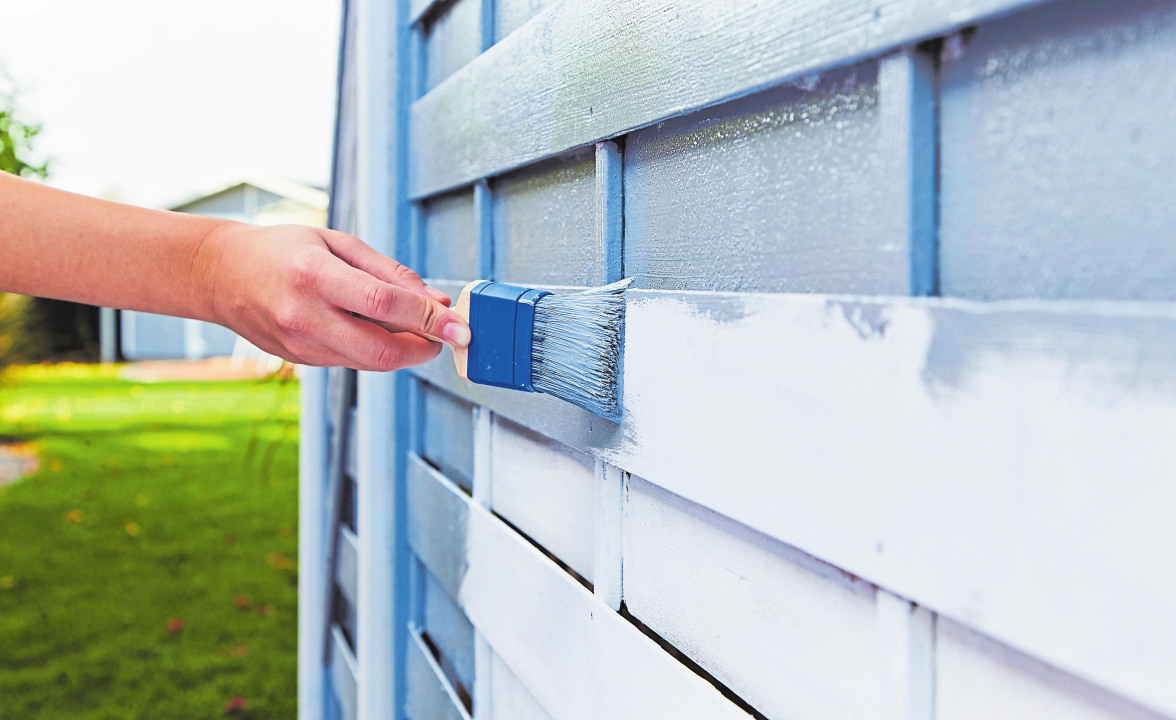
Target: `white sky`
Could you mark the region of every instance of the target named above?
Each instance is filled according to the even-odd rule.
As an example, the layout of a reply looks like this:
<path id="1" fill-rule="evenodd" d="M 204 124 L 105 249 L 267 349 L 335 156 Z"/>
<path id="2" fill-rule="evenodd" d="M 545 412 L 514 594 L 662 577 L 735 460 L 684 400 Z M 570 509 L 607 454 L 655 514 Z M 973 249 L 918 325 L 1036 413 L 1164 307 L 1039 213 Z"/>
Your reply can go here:
<path id="1" fill-rule="evenodd" d="M 148 205 L 165 205 L 245 172 L 258 171 L 324 186 L 329 179 L 340 0 L 0 0 L 0 62 L 23 91 L 21 109 L 45 128 L 37 140 L 37 154 L 51 158 L 50 184 L 64 189 Z"/>

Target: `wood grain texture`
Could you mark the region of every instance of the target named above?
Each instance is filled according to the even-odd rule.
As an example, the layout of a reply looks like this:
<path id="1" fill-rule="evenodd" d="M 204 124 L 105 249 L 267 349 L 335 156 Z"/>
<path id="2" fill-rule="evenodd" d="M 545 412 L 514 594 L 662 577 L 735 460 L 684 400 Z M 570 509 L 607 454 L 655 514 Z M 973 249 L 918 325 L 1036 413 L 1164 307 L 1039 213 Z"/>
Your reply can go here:
<path id="1" fill-rule="evenodd" d="M 874 588 L 814 559 L 632 476 L 628 484 L 624 517 L 624 600 L 630 612 L 768 717 L 813 720 L 835 717 L 848 720 L 878 717 L 879 664 L 876 653 Z"/>
<path id="2" fill-rule="evenodd" d="M 1043 718 L 1065 718 L 1069 720 L 1162 720 L 1161 716 L 997 643 L 953 622 L 941 620 L 936 638 L 936 717 L 940 720 L 1037 720 Z"/>
<path id="3" fill-rule="evenodd" d="M 625 414 L 619 426 L 583 417 L 542 396 L 460 386 L 440 359 L 417 372 L 536 431 L 616 465 L 939 613 L 962 620 L 991 636 L 1160 711 L 1176 712 L 1176 620 L 1167 608 L 1176 596 L 1176 579 L 1161 571 L 1167 548 L 1176 547 L 1176 528 L 1167 518 L 1176 490 L 1166 479 L 1176 455 L 1166 429 L 1176 426 L 1176 307 L 1164 304 L 1053 302 L 972 303 L 946 300 L 630 291 L 624 355 Z M 747 358 L 771 358 L 771 373 L 748 373 Z"/>
<path id="4" fill-rule="evenodd" d="M 699 107 L 710 105 L 804 74 L 851 63 L 927 37 L 944 34 L 992 15 L 1033 4 L 1038 0 L 828 0 L 816 3 L 791 0 L 765 0 L 737 4 L 655 0 L 589 0 L 558 4 L 514 32 L 413 105 L 410 117 L 412 197 L 423 197 L 578 147 L 611 138 Z"/>
<path id="5" fill-rule="evenodd" d="M 596 202 L 594 177 L 596 162 L 592 151 L 577 151 L 541 164 L 496 179 L 493 188 L 493 280 L 520 284 L 601 285 L 605 280 L 605 250 L 595 233 Z"/>
<path id="6" fill-rule="evenodd" d="M 405 668 L 406 700 L 405 712 L 408 720 L 470 720 L 470 716 L 464 710 L 436 661 L 417 632 L 412 632 L 409 637 Z"/>
<path id="7" fill-rule="evenodd" d="M 511 422 L 496 418 L 493 425 L 490 508 L 589 581 L 593 580 L 595 540 L 595 468 L 591 457 L 552 441 Z"/>

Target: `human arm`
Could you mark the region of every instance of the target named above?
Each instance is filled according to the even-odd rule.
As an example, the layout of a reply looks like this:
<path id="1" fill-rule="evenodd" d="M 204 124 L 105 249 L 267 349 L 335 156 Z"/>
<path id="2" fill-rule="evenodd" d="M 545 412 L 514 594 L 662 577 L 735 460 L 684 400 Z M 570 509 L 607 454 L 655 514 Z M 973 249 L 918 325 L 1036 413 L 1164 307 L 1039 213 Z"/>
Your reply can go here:
<path id="1" fill-rule="evenodd" d="M 437 355 L 441 345 L 409 333 L 391 333 L 353 315 L 357 314 L 407 328 L 461 347 L 469 343 L 469 327 L 462 318 L 447 307 L 449 298 L 424 284 L 415 272 L 376 252 L 356 238 L 336 231 L 298 226 L 261 227 L 225 220 L 128 206 L 69 193 L 0 172 L 0 290 L 203 320 L 228 326 L 263 349 L 293 361 L 313 365 L 340 365 L 366 370 L 391 370 L 422 363 Z"/>

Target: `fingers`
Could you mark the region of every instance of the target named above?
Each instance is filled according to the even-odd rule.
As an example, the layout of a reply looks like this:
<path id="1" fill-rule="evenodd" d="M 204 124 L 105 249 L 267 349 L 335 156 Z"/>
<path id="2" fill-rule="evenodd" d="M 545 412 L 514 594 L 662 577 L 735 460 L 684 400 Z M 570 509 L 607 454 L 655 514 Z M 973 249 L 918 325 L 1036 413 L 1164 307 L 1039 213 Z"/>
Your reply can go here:
<path id="1" fill-rule="evenodd" d="M 327 264 L 316 278 L 316 289 L 322 298 L 339 308 L 422 333 L 438 340 L 460 347 L 468 345 L 470 338 L 470 329 L 460 315 L 436 301 L 373 277 L 364 271 L 340 261 Z"/>
<path id="2" fill-rule="evenodd" d="M 354 267 L 364 271 L 390 284 L 398 286 L 419 294 L 425 294 L 446 306 L 450 305 L 450 298 L 439 290 L 429 287 L 416 272 L 375 250 L 357 238 L 334 230 L 323 230 L 323 236 L 333 254 Z"/>
<path id="3" fill-rule="evenodd" d="M 321 338 L 328 343 L 327 347 L 347 359 L 343 364 L 354 369 L 376 371 L 391 371 L 421 364 L 430 361 L 440 353 L 442 345 L 411 334 L 392 334 L 366 321 L 355 318 L 343 312 L 334 312 L 329 319 L 329 336 Z"/>

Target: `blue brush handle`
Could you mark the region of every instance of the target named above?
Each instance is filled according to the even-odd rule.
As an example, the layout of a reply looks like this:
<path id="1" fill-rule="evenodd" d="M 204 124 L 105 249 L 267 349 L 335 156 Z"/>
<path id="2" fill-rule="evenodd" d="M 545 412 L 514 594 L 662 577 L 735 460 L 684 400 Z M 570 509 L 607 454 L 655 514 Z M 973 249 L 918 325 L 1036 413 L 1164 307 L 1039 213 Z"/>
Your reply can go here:
<path id="1" fill-rule="evenodd" d="M 467 378 L 475 383 L 533 392 L 531 377 L 531 354 L 535 305 L 540 298 L 551 293 L 503 283 L 486 281 L 476 286 L 470 293 L 470 321 L 472 340 L 468 349 Z"/>

